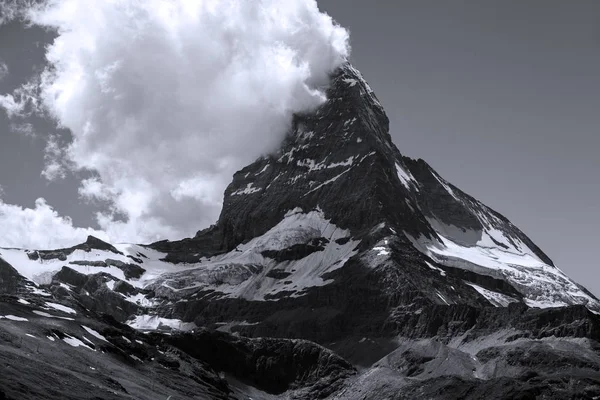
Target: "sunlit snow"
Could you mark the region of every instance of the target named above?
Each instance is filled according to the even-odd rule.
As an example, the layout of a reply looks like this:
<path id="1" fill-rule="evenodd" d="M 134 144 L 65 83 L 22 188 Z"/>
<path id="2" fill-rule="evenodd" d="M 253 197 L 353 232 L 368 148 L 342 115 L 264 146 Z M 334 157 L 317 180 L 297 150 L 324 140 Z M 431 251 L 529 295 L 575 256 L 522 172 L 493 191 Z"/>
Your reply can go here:
<path id="1" fill-rule="evenodd" d="M 56 310 L 57 310 L 70 314 L 76 314 L 76 311 L 73 309 L 69 307 L 59 304 L 50 302 L 46 302 L 45 305 Z"/>
<path id="2" fill-rule="evenodd" d="M 106 338 L 96 331 L 86 326 L 82 325 L 82 328 L 88 332 L 91 335 L 95 337 L 104 341 L 108 342 L 108 340 Z"/>

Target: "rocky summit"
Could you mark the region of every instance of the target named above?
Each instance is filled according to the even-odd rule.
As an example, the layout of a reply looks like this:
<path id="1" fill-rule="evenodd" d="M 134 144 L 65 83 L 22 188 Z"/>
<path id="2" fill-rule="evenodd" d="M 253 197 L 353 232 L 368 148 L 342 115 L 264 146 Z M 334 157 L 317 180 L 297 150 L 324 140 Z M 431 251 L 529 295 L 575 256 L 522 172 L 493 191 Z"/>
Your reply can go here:
<path id="1" fill-rule="evenodd" d="M 142 245 L 106 243 L 91 236 L 84 244 L 59 250 L 0 249 L 0 399 L 600 399 L 600 300 L 567 276 L 515 224 L 445 180 L 424 161 L 404 157 L 391 141 L 386 113 L 360 72 L 347 63 L 332 74 L 326 103 L 312 113 L 297 115 L 278 152 L 262 157 L 235 174 L 225 193 L 222 212 L 216 224 L 187 239 Z"/>

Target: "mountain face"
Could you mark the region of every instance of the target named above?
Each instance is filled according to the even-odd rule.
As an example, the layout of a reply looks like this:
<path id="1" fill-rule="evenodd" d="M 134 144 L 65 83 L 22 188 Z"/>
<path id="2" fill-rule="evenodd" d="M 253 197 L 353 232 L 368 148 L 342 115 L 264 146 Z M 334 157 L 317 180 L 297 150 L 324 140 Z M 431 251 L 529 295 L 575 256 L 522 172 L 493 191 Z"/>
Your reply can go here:
<path id="1" fill-rule="evenodd" d="M 424 161 L 404 157 L 392 143 L 385 111 L 357 69 L 347 64 L 333 74 L 327 102 L 314 112 L 295 116 L 292 128 L 277 153 L 260 158 L 237 173 L 225 192 L 223 210 L 216 224 L 184 240 L 159 242 L 149 245 L 109 244 L 92 237 L 82 244 L 64 250 L 0 250 L 0 399 L 53 398 L 140 399 L 157 398 L 258 399 L 295 398 L 368 399 L 593 398 L 600 395 L 600 300 L 565 275 L 525 234 L 507 219 L 446 181 Z"/>

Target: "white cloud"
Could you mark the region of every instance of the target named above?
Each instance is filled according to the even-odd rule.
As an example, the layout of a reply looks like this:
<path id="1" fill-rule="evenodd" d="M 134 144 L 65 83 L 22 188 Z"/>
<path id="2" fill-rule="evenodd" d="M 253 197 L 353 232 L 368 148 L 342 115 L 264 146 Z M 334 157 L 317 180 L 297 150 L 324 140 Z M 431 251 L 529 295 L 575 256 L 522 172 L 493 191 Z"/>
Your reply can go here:
<path id="1" fill-rule="evenodd" d="M 6 77 L 8 75 L 9 71 L 7 64 L 1 61 L 0 62 L 0 81 Z"/>
<path id="2" fill-rule="evenodd" d="M 293 113 L 313 109 L 324 101 L 323 87 L 328 83 L 328 74 L 343 62 L 349 53 L 348 33 L 319 11 L 315 0 L 204 0 L 112 0 L 108 1 L 48 0 L 45 6 L 29 10 L 28 17 L 33 23 L 57 29 L 58 37 L 47 50 L 48 69 L 43 73 L 37 88 L 26 87 L 14 94 L 0 97 L 0 101 L 11 115 L 18 115 L 40 106 L 29 94 L 38 93 L 44 106 L 61 126 L 70 129 L 73 139 L 66 149 L 50 149 L 45 172 L 50 176 L 63 174 L 65 164 L 75 170 L 93 171 L 97 177 L 83 182 L 79 194 L 88 199 L 111 200 L 112 212 L 97 215 L 99 223 L 113 240 L 143 242 L 189 235 L 215 220 L 221 207 L 222 193 L 235 171 L 259 156 L 275 149 L 289 128 Z M 127 222 L 118 222 L 116 215 L 126 215 Z M 45 202 L 34 209 L 47 212 Z"/>
<path id="3" fill-rule="evenodd" d="M 0 198 L 0 224 L 2 231 L 0 238 L 0 247 L 13 247 L 37 249 L 51 249 L 71 246 L 85 241 L 88 235 L 93 235 L 104 240 L 109 239 L 106 234 L 90 228 L 75 228 L 68 217 L 62 217 L 41 198 L 36 200 L 34 208 L 27 208 L 6 204 Z"/>
<path id="4" fill-rule="evenodd" d="M 25 104 L 21 102 L 15 100 L 14 96 L 11 93 L 6 95 L 0 95 L 0 107 L 4 108 L 8 116 L 12 117 L 19 114 L 23 111 Z"/>
<path id="5" fill-rule="evenodd" d="M 34 0 L 2 0 L 0 3 L 0 25 L 7 23 L 14 19 L 21 17 L 23 13 L 33 4 L 34 4 Z"/>
<path id="6" fill-rule="evenodd" d="M 47 141 L 44 153 L 45 166 L 41 174 L 45 178 L 50 181 L 66 178 L 67 169 L 66 162 L 64 159 L 64 152 L 61 146 L 57 135 L 49 135 Z"/>
<path id="7" fill-rule="evenodd" d="M 25 117 L 33 113 L 43 113 L 43 110 L 40 106 L 40 82 L 36 79 L 34 79 L 22 85 L 11 94 L 0 95 L 0 107 L 4 108 L 9 118 L 21 117 Z"/>
<path id="8" fill-rule="evenodd" d="M 25 122 L 15 123 L 14 122 L 10 124 L 10 130 L 26 137 L 35 138 L 37 138 L 37 135 L 32 124 L 28 122 Z"/>

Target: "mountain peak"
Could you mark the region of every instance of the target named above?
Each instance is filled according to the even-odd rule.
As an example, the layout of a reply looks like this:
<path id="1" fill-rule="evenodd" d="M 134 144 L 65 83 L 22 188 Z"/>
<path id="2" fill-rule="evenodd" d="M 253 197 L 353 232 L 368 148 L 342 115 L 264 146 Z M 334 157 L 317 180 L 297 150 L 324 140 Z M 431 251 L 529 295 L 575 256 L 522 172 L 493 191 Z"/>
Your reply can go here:
<path id="1" fill-rule="evenodd" d="M 176 262 L 198 262 L 204 257 L 231 252 L 285 224 L 292 224 L 289 213 L 297 210 L 348 232 L 348 237 L 361 243 L 357 250 L 369 252 L 373 246 L 389 257 L 394 268 L 416 278 L 421 274 L 416 266 L 445 268 L 440 285 L 446 285 L 449 274 L 461 279 L 441 295 L 446 303 L 471 303 L 456 287 L 475 285 L 483 298 L 500 297 L 503 304 L 522 300 L 532 305 L 569 304 L 586 304 L 600 311 L 600 302 L 566 277 L 532 241 L 507 219 L 446 181 L 425 162 L 403 156 L 391 140 L 388 118 L 372 90 L 359 71 L 346 63 L 332 75 L 326 103 L 314 112 L 295 116 L 292 128 L 277 152 L 259 159 L 236 173 L 225 192 L 222 212 L 216 224 L 190 239 L 174 242 L 162 242 L 152 245 L 155 249 L 168 253 L 165 260 Z M 416 290 L 434 302 L 441 301 L 426 286 Z M 332 239 L 311 233 L 306 240 Z M 384 262 L 376 258 L 368 263 Z M 399 260 L 411 260 L 408 265 Z"/>

